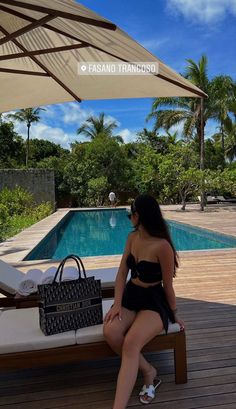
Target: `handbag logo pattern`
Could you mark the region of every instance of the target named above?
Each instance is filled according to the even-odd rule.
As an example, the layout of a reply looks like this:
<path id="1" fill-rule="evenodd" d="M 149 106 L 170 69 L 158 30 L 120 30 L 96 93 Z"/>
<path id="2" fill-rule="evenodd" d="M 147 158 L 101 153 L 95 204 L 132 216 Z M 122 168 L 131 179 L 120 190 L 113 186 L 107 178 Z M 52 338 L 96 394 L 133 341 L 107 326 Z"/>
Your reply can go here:
<path id="1" fill-rule="evenodd" d="M 67 331 L 76 330 L 80 328 L 101 324 L 103 321 L 101 284 L 101 282 L 93 277 L 87 278 L 82 260 L 78 256 L 70 255 L 65 258 L 60 264 L 54 278 L 53 283 L 38 286 L 38 290 L 40 298 L 39 311 L 39 320 L 41 329 L 45 335 L 50 335 Z M 75 259 L 78 269 L 78 280 L 62 281 L 63 269 L 65 264 L 68 259 Z M 59 274 L 59 283 L 55 280 Z M 84 277 L 81 276 L 81 269 L 82 269 Z"/>

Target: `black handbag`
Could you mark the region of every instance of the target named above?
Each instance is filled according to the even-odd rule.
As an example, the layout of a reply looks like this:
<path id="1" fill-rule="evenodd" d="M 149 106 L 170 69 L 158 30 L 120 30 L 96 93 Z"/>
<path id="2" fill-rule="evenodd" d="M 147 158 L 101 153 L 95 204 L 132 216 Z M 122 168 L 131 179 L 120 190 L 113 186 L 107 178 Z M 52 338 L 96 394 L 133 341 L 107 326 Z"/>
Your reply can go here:
<path id="1" fill-rule="evenodd" d="M 43 284 L 38 286 L 38 291 L 40 299 L 39 306 L 39 319 L 40 327 L 45 335 L 50 335 L 99 324 L 103 322 L 102 304 L 101 281 L 91 277 L 87 278 L 82 260 L 77 255 L 69 255 L 61 262 L 56 272 L 52 284 Z M 78 270 L 78 279 L 63 282 L 62 277 L 65 264 L 68 259 L 75 260 Z M 83 278 L 81 275 L 81 268 L 83 273 Z M 58 275 L 60 279 L 56 282 Z"/>

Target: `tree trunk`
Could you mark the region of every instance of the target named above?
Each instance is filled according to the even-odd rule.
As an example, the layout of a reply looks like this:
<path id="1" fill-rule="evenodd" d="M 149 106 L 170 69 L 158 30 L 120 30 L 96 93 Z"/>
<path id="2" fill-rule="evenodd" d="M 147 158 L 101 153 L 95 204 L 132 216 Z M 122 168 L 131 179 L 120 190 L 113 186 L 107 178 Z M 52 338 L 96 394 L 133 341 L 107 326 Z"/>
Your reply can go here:
<path id="1" fill-rule="evenodd" d="M 183 198 L 182 201 L 182 205 L 181 210 L 185 211 L 186 206 L 186 202 Z"/>
<path id="2" fill-rule="evenodd" d="M 221 129 L 220 127 L 221 131 L 221 144 L 224 160 L 225 158 L 225 141 L 224 134 L 223 123 L 221 123 Z"/>
<path id="3" fill-rule="evenodd" d="M 26 167 L 28 167 L 29 151 L 29 147 L 30 131 L 30 124 L 27 124 L 27 129 L 28 127 L 27 132 L 27 137 L 26 152 Z"/>
<path id="4" fill-rule="evenodd" d="M 201 98 L 201 109 L 200 120 L 201 118 L 200 124 L 201 122 L 200 131 L 201 129 L 200 138 L 200 170 L 203 171 L 204 171 L 204 129 L 205 125 L 204 120 L 204 100 L 205 99 Z M 201 200 L 200 207 L 201 211 L 204 211 L 205 198 L 204 179 L 204 177 L 202 181 Z"/>
<path id="5" fill-rule="evenodd" d="M 187 195 L 183 192 L 180 191 L 179 194 L 180 192 L 181 201 L 182 207 L 181 205 L 181 210 L 185 211 L 186 205 L 186 199 Z"/>

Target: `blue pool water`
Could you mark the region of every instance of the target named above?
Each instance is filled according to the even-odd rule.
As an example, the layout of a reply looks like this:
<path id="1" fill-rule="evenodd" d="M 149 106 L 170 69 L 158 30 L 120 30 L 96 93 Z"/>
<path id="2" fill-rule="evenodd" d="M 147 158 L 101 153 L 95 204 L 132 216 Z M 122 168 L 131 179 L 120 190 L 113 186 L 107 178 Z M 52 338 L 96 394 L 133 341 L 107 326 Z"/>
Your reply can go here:
<path id="1" fill-rule="evenodd" d="M 132 226 L 130 221 L 127 217 L 128 213 L 126 209 L 114 209 L 116 210 L 78 211 L 71 211 L 28 255 L 24 260 L 55 259 L 61 259 L 70 254 L 75 253 L 82 257 L 108 255 L 122 254 L 128 233 L 132 231 Z M 170 232 L 177 251 L 186 250 L 219 249 L 236 247 L 236 241 L 235 237 L 223 235 L 206 230 L 179 223 L 168 221 Z"/>

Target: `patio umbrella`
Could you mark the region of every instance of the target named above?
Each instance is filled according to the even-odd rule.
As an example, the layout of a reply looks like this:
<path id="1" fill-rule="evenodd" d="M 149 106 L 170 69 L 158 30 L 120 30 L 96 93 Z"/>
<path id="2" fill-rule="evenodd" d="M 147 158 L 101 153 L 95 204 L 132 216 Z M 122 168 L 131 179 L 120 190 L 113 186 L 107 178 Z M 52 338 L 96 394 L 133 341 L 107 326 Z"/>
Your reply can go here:
<path id="1" fill-rule="evenodd" d="M 77 100 L 77 101 L 103 99 L 159 97 L 172 96 L 205 97 L 204 93 L 190 82 L 175 72 L 130 37 L 115 25 L 87 8 L 70 0 L 21 0 L 0 0 L 0 113 L 16 109 Z M 92 73 L 88 75 L 78 74 L 78 62 L 110 63 L 151 62 L 158 64 L 158 70 L 147 75 L 96 75 Z"/>

